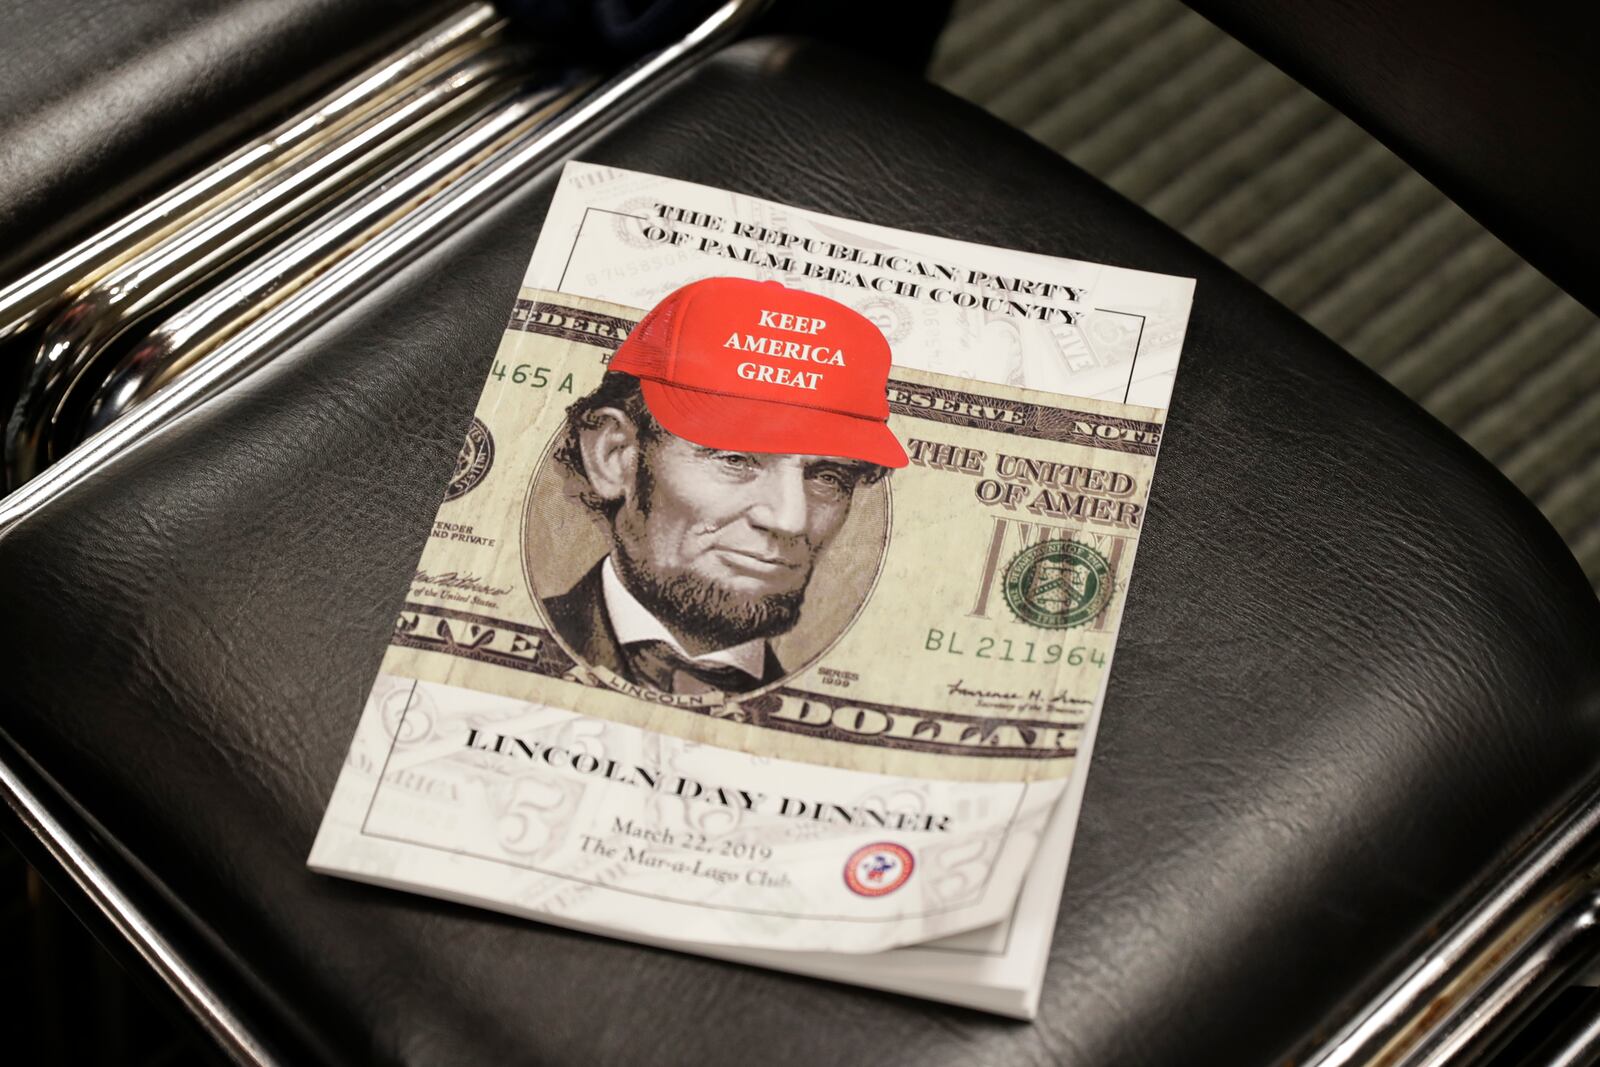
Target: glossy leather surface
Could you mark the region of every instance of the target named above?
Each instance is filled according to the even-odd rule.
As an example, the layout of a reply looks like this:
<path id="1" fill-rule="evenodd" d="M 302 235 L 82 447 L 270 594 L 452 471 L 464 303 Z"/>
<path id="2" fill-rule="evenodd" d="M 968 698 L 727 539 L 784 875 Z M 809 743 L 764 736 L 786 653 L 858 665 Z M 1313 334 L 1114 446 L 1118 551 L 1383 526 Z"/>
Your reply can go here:
<path id="1" fill-rule="evenodd" d="M 1442 426 L 1245 281 L 1044 148 L 941 92 L 815 45 L 766 38 L 733 48 L 661 94 L 578 157 L 713 184 L 822 211 L 982 242 L 1198 277 L 1194 311 L 1037 1022 L 1031 1024 L 577 934 L 308 873 L 304 861 L 553 190 L 550 173 L 386 283 L 277 364 L 29 520 L 0 544 L 0 645 L 8 650 L 0 723 L 185 910 L 174 936 L 203 944 L 231 975 L 226 996 L 275 991 L 267 1007 L 306 1032 L 296 1062 L 451 1064 L 497 1063 L 1252 1064 L 1279 1060 L 1385 968 L 1471 878 L 1520 840 L 1547 808 L 1600 762 L 1600 609 L 1571 556 L 1529 502 Z"/>
<path id="2" fill-rule="evenodd" d="M 111 4 L 82 0 L 10 1 L 0 14 L 0 208 L 0 269 L 9 277 L 107 213 L 210 158 L 245 134 L 270 122 L 317 88 L 343 75 L 417 29 L 429 12 L 442 10 L 439 0 L 150 0 Z"/>
<path id="3" fill-rule="evenodd" d="M 1600 8 L 1588 3 L 1509 3 L 1504 0 L 1336 0 L 1285 5 L 1267 0 L 1186 0 L 1195 8 L 1355 119 L 1532 264 L 1600 314 L 1600 199 L 1594 195 L 1594 175 L 1600 167 L 1600 73 Z"/>

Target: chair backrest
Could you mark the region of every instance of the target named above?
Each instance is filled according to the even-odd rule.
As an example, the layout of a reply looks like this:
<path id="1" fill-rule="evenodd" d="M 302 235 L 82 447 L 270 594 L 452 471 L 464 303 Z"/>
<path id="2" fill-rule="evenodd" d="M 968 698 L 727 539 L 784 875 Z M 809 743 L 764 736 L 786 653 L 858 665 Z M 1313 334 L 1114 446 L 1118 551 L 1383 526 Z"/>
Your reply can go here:
<path id="1" fill-rule="evenodd" d="M 1504 0 L 1396 0 L 1373 4 L 1343 3 L 1284 4 L 1261 0 L 1187 0 L 1190 6 L 1285 70 L 1371 132 L 1507 244 L 1592 310 L 1600 311 L 1600 200 L 1594 196 L 1594 177 L 1600 158 L 1595 132 L 1600 123 L 1600 9 L 1591 4 L 1509 3 Z"/>

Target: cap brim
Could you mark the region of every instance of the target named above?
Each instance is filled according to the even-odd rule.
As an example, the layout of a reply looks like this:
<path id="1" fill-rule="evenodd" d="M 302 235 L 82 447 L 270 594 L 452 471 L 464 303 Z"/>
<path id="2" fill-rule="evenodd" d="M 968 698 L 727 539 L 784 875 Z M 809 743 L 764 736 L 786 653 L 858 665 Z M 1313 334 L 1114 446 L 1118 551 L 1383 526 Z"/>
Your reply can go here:
<path id="1" fill-rule="evenodd" d="M 905 449 L 884 422 L 786 403 L 727 396 L 641 379 L 644 402 L 660 424 L 674 434 L 703 447 L 734 451 L 831 456 L 856 459 L 893 468 L 905 467 L 908 461 Z"/>

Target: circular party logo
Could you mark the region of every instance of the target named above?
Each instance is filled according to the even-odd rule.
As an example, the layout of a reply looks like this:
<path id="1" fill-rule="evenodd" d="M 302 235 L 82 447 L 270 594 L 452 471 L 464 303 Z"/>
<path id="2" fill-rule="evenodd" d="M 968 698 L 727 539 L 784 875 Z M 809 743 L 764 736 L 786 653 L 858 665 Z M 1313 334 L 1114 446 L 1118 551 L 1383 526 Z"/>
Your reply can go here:
<path id="1" fill-rule="evenodd" d="M 859 849 L 851 855 L 845 866 L 844 875 L 846 885 L 853 892 L 861 896 L 876 897 L 888 894 L 903 886 L 912 874 L 915 864 L 911 852 L 901 845 L 890 843 L 876 843 Z"/>

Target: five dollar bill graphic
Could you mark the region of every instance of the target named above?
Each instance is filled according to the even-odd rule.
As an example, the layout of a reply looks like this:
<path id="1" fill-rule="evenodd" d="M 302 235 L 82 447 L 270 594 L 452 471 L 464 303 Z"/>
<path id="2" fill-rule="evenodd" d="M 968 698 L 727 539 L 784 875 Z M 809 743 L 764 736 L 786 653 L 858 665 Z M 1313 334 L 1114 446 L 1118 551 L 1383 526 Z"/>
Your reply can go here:
<path id="1" fill-rule="evenodd" d="M 665 559 L 712 540 L 718 517 L 740 508 L 739 465 L 763 461 L 615 431 L 638 421 L 626 398 L 601 394 L 607 361 L 643 313 L 600 301 L 530 289 L 519 295 L 311 858 L 316 868 L 624 936 L 768 948 L 869 952 L 995 923 L 1006 914 L 1102 697 L 1162 431 L 1160 410 L 1041 393 L 894 366 L 887 382 L 891 427 L 911 459 L 904 469 L 874 471 L 820 457 L 796 457 L 795 523 L 809 531 L 801 591 L 778 605 L 706 604 L 717 592 L 666 579 L 639 597 L 641 564 L 618 551 L 627 534 Z M 701 657 L 676 647 L 655 618 L 675 605 L 743 620 L 753 637 Z M 619 509 L 605 491 L 612 468 L 625 469 L 632 507 Z M 674 449 L 727 483 L 668 464 Z"/>

